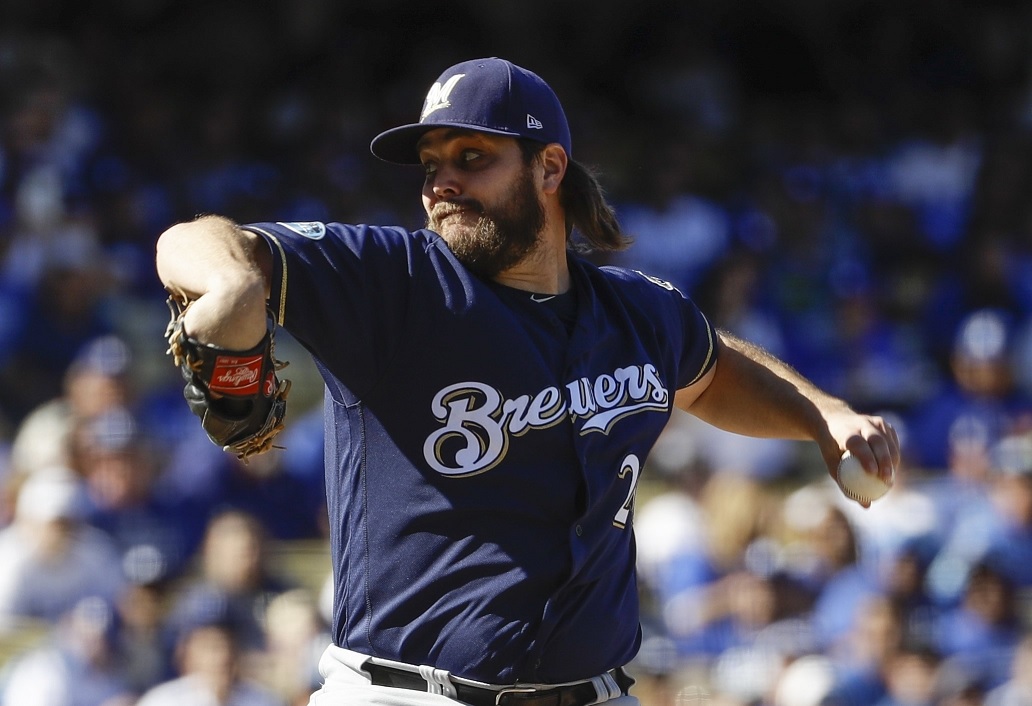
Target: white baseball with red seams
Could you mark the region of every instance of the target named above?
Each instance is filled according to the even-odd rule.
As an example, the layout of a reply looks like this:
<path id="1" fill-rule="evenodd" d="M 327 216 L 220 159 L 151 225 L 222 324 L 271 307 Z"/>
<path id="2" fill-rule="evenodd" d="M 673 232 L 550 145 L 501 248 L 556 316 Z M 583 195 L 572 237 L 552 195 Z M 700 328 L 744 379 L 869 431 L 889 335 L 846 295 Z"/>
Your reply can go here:
<path id="1" fill-rule="evenodd" d="M 837 481 L 843 493 L 848 497 L 858 502 L 869 504 L 885 495 L 892 486 L 891 482 L 886 482 L 880 477 L 867 472 L 856 457 L 847 451 L 843 455 L 837 470 Z"/>

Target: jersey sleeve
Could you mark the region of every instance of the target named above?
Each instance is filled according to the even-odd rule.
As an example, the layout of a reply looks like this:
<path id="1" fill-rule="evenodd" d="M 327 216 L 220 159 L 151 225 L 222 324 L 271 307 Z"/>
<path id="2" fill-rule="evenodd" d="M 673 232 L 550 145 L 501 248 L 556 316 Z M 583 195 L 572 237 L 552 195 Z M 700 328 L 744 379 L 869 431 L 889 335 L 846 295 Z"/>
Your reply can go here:
<path id="1" fill-rule="evenodd" d="M 269 306 L 277 322 L 311 352 L 319 362 L 332 369 L 350 389 L 358 393 L 376 383 L 384 361 L 389 359 L 403 337 L 411 311 L 411 284 L 414 270 L 419 266 L 420 237 L 403 229 L 310 222 L 306 223 L 256 223 L 242 226 L 262 236 L 268 242 L 273 262 Z"/>
<path id="2" fill-rule="evenodd" d="M 677 383 L 677 389 L 681 389 L 695 383 L 709 371 L 717 361 L 717 344 L 716 331 L 705 315 L 691 299 L 674 290 L 678 298 L 675 302 L 679 309 L 683 324 L 684 338 L 681 358 L 680 373 Z"/>
<path id="3" fill-rule="evenodd" d="M 669 360 L 672 367 L 670 378 L 678 390 L 687 387 L 702 378 L 716 363 L 718 347 L 716 330 L 693 300 L 668 282 L 635 270 L 608 266 L 601 268 L 606 276 L 621 283 L 621 289 L 627 295 L 623 301 L 633 302 L 634 318 L 654 331 L 664 360 Z"/>

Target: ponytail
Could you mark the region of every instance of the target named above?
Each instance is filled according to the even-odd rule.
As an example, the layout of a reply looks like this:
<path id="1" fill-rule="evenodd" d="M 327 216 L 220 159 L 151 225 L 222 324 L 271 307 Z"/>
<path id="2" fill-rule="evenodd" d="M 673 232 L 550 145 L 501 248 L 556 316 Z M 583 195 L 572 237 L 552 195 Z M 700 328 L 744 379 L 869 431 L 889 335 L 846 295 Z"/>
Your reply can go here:
<path id="1" fill-rule="evenodd" d="M 623 234 L 613 208 L 606 200 L 603 190 L 594 173 L 587 167 L 570 159 L 560 189 L 560 202 L 566 214 L 567 243 L 577 251 L 617 251 L 626 249 L 631 243 L 631 238 Z M 530 164 L 540 153 L 544 146 L 541 142 L 521 138 L 519 142 L 525 163 Z"/>
<path id="2" fill-rule="evenodd" d="M 603 190 L 594 173 L 587 167 L 570 159 L 560 189 L 560 201 L 566 213 L 566 224 L 569 243 L 575 230 L 583 240 L 588 250 L 605 251 L 617 251 L 626 249 L 631 243 L 631 238 L 623 234 L 613 208 L 606 200 Z"/>

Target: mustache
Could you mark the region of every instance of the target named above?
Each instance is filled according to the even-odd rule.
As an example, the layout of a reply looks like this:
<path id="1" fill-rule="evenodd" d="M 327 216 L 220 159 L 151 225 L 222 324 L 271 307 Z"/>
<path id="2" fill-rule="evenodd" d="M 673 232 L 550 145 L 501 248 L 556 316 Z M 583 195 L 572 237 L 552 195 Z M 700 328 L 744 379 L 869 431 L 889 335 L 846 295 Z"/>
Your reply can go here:
<path id="1" fill-rule="evenodd" d="M 485 210 L 482 204 L 475 199 L 463 198 L 453 200 L 440 202 L 434 206 L 430 214 L 431 219 L 436 220 L 442 219 L 450 215 L 464 211 L 471 211 L 479 215 L 483 215 Z"/>

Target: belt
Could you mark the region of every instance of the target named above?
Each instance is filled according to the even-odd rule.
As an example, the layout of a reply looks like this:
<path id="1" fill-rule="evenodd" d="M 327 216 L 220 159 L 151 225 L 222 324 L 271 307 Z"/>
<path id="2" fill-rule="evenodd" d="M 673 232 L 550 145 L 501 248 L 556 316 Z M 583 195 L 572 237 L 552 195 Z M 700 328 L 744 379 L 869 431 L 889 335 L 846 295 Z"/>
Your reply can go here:
<path id="1" fill-rule="evenodd" d="M 472 706 L 586 706 L 600 702 L 599 693 L 592 679 L 558 686 L 525 686 L 517 685 L 491 688 L 474 686 L 453 681 L 457 700 Z M 418 672 L 367 662 L 361 667 L 371 675 L 371 684 L 427 692 L 429 684 Z M 635 682 L 621 667 L 608 672 L 624 695 Z M 610 697 L 602 697 L 603 701 Z"/>

